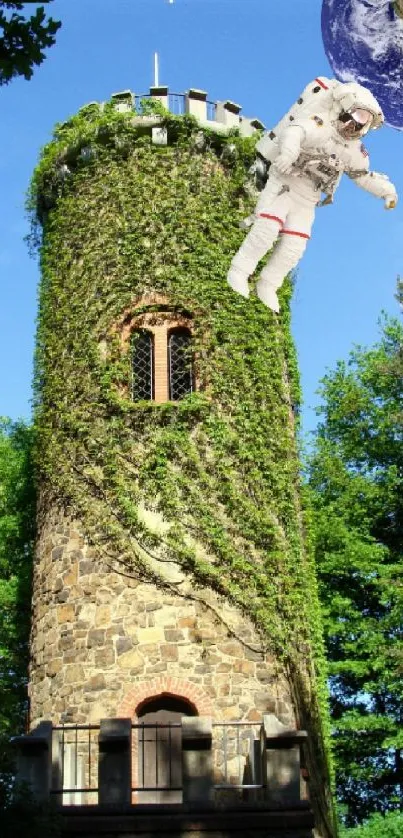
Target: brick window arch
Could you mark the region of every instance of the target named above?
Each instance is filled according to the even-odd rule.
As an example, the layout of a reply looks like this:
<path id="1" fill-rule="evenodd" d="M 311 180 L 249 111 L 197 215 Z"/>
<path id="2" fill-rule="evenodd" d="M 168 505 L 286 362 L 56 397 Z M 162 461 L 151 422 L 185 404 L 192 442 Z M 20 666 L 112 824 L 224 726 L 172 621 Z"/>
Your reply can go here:
<path id="1" fill-rule="evenodd" d="M 138 715 L 144 705 L 151 700 L 161 696 L 180 697 L 194 707 L 195 715 L 207 715 L 214 716 L 214 702 L 210 696 L 202 687 L 191 682 L 171 675 L 162 675 L 145 681 L 140 681 L 134 684 L 124 696 L 117 709 L 117 715 L 125 718 L 129 717 L 137 721 Z"/>
<path id="2" fill-rule="evenodd" d="M 163 403 L 171 400 L 176 401 L 195 390 L 195 381 L 191 349 L 192 335 L 192 319 L 191 314 L 174 310 L 168 298 L 155 294 L 137 300 L 132 307 L 124 312 L 120 324 L 115 324 L 114 330 L 120 331 L 121 344 L 124 352 L 131 352 L 131 373 L 132 379 L 127 386 L 126 394 L 135 401 L 149 400 L 158 403 Z"/>

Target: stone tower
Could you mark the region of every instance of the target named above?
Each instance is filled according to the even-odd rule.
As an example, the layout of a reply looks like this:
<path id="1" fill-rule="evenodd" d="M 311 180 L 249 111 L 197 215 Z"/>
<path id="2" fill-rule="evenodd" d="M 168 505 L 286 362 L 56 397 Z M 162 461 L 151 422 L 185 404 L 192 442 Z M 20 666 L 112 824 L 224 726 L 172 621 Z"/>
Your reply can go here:
<path id="1" fill-rule="evenodd" d="M 312 803 L 323 835 L 332 833 L 323 727 L 326 722 L 317 595 L 301 505 L 295 418 L 299 395 L 295 355 L 289 328 L 290 283 L 282 291 L 282 315 L 276 316 L 253 297 L 247 302 L 227 288 L 225 278 L 230 260 L 242 238 L 238 222 L 250 212 L 254 199 L 246 185 L 260 122 L 240 117 L 240 107 L 231 102 L 210 103 L 202 90 L 174 96 L 165 88 L 152 88 L 149 97 L 135 97 L 127 90 L 104 104 L 90 103 L 57 129 L 34 174 L 31 203 L 41 230 L 42 273 L 36 366 L 36 419 L 38 435 L 39 527 L 34 583 L 30 684 L 31 727 L 48 720 L 55 726 L 96 726 L 106 719 L 146 720 L 209 717 L 213 722 L 255 724 L 272 715 L 288 730 L 307 729 L 306 759 Z M 223 780 L 222 766 L 215 765 L 214 780 Z M 135 768 L 133 787 L 139 789 Z"/>

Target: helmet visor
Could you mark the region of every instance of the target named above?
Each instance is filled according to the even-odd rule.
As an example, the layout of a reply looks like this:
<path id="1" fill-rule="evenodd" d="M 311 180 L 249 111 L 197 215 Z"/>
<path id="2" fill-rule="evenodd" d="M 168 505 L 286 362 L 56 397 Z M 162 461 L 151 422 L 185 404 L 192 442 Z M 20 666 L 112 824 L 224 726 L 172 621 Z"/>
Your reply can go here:
<path id="1" fill-rule="evenodd" d="M 373 121 L 373 115 L 369 110 L 358 108 L 351 111 L 342 113 L 339 118 L 338 123 L 338 129 L 340 134 L 346 139 L 352 139 L 363 136 L 370 128 Z"/>
<path id="2" fill-rule="evenodd" d="M 351 112 L 351 117 L 359 126 L 363 127 L 372 122 L 373 118 L 373 114 L 369 111 L 364 109 L 358 108 Z"/>

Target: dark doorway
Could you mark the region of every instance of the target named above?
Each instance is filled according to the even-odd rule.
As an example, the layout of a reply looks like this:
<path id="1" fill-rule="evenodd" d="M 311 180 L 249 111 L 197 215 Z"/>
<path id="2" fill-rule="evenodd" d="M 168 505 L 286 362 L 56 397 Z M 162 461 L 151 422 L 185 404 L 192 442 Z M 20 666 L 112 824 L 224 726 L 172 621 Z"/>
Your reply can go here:
<path id="1" fill-rule="evenodd" d="M 193 705 L 185 699 L 168 695 L 161 695 L 144 703 L 138 713 L 138 790 L 137 798 L 139 803 L 182 803 L 182 733 L 181 724 L 183 716 L 193 716 L 198 715 Z"/>

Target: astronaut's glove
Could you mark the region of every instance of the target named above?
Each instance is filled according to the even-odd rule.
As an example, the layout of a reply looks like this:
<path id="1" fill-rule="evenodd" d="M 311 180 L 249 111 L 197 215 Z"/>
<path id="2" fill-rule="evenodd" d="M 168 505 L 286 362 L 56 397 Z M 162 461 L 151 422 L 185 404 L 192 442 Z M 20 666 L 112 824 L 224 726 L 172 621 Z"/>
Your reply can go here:
<path id="1" fill-rule="evenodd" d="M 384 208 L 387 210 L 394 209 L 396 206 L 398 201 L 398 197 L 396 193 L 395 195 L 390 196 L 385 198 Z"/>
<path id="2" fill-rule="evenodd" d="M 273 164 L 279 173 L 284 175 L 288 175 L 292 173 L 295 160 L 285 153 L 282 153 L 278 155 Z"/>

